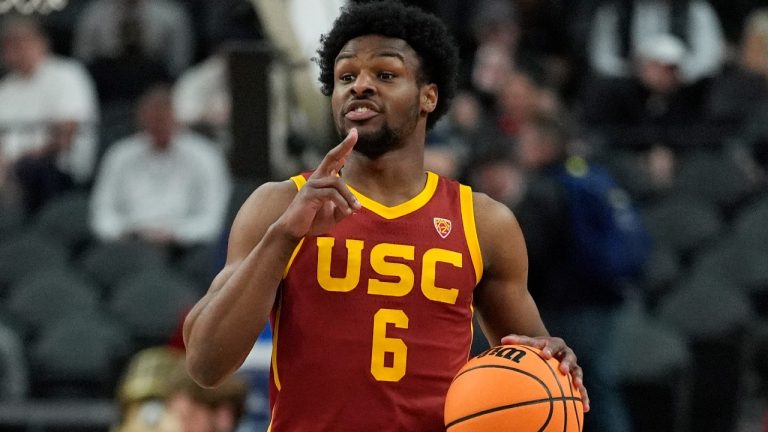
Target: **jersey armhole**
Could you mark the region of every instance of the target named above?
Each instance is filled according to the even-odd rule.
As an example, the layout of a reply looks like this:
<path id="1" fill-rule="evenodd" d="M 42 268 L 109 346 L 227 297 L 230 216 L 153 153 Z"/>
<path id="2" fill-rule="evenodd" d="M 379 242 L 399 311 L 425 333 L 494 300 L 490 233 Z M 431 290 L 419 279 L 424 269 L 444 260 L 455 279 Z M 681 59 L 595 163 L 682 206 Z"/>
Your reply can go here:
<path id="1" fill-rule="evenodd" d="M 295 248 L 284 270 L 283 279 L 286 277 L 294 260 L 302 246 L 305 239 L 302 239 Z M 305 176 L 301 175 L 297 175 L 290 178 L 291 181 L 293 181 L 298 191 L 303 187 L 306 182 Z"/>
<path id="2" fill-rule="evenodd" d="M 297 175 L 292 177 L 291 176 L 290 180 L 293 181 L 298 190 L 299 190 L 303 187 L 306 182 L 305 176 L 301 175 Z"/>
<path id="3" fill-rule="evenodd" d="M 460 198 L 463 226 L 467 243 L 475 273 L 477 284 L 481 280 L 483 271 L 483 261 L 476 227 L 475 218 L 472 189 L 468 186 L 464 185 L 460 185 Z"/>

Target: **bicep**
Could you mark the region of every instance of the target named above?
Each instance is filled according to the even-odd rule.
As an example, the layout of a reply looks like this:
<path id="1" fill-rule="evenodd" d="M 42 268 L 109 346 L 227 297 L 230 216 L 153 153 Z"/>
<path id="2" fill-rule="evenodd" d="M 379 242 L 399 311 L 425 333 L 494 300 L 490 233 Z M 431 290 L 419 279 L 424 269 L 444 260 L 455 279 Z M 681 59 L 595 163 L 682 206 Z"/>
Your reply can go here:
<path id="1" fill-rule="evenodd" d="M 534 301 L 527 288 L 528 258 L 523 234 L 515 217 L 507 207 L 483 195 L 476 195 L 476 214 L 478 235 L 486 266 L 482 281 L 475 291 L 474 300 L 483 330 L 491 345 L 497 345 L 501 338 L 509 334 L 518 334 L 530 336 L 539 336 L 547 334 Z M 501 237 L 498 233 L 505 233 Z"/>
<path id="2" fill-rule="evenodd" d="M 219 289 L 240 264 L 260 242 L 270 225 L 276 221 L 290 203 L 297 191 L 295 184 L 291 181 L 276 183 L 266 183 L 254 191 L 240 208 L 233 222 L 228 239 L 225 265 L 212 283 L 210 290 L 215 291 Z"/>

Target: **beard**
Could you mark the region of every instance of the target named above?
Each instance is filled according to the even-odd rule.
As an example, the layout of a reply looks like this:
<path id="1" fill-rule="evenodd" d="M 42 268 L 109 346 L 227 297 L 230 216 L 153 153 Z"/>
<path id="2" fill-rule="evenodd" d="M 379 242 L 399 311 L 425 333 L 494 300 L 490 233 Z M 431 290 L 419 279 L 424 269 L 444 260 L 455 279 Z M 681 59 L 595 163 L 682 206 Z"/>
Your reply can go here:
<path id="1" fill-rule="evenodd" d="M 403 145 L 401 138 L 412 132 L 416 127 L 419 113 L 417 104 L 411 109 L 410 120 L 396 130 L 386 123 L 380 128 L 372 131 L 364 132 L 358 127 L 358 139 L 353 150 L 365 156 L 370 159 L 376 159 L 389 152 Z M 337 124 L 337 130 L 340 139 L 344 139 L 349 133 L 349 129 L 344 128 L 342 125 L 343 120 L 339 120 Z"/>
<path id="2" fill-rule="evenodd" d="M 389 125 L 385 125 L 379 129 L 371 132 L 362 133 L 358 129 L 358 139 L 353 150 L 362 154 L 370 159 L 376 159 L 388 152 L 396 148 L 398 140 L 397 134 Z"/>

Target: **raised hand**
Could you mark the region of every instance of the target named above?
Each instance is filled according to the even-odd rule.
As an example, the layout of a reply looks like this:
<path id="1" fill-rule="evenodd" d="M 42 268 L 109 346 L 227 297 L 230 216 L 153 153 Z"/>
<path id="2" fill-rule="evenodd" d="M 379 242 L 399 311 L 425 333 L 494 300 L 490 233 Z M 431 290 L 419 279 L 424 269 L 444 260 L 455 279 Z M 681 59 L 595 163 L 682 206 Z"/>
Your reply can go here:
<path id="1" fill-rule="evenodd" d="M 283 224 L 287 232 L 292 236 L 298 239 L 308 235 L 316 235 L 323 234 L 340 221 L 362 207 L 338 174 L 357 141 L 358 134 L 356 129 L 351 129 L 346 138 L 338 145 L 328 152 L 278 221 Z"/>

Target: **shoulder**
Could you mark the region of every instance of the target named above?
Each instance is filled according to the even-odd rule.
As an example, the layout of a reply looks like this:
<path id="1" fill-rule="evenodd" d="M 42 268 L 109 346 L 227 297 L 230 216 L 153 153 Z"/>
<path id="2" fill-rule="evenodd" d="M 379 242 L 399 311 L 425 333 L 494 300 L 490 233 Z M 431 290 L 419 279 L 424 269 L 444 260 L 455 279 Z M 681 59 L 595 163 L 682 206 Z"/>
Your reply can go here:
<path id="1" fill-rule="evenodd" d="M 507 225 L 516 223 L 515 217 L 511 209 L 504 204 L 491 198 L 484 193 L 478 192 L 473 192 L 473 202 L 478 232 L 478 235 L 482 235 L 482 231 L 496 231 L 498 225 Z"/>
<path id="2" fill-rule="evenodd" d="M 248 250 L 257 244 L 267 227 L 277 220 L 288 207 L 298 191 L 296 184 L 291 180 L 264 183 L 254 190 L 242 205 L 238 211 L 233 224 L 230 238 L 245 246 L 244 250 Z"/>
<path id="3" fill-rule="evenodd" d="M 124 160 L 135 157 L 143 153 L 147 146 L 146 140 L 139 134 L 134 134 L 116 141 L 109 146 L 104 155 L 105 160 Z"/>
<path id="4" fill-rule="evenodd" d="M 82 63 L 74 59 L 56 55 L 51 55 L 44 61 L 44 68 L 49 73 L 54 73 L 62 77 L 68 77 L 80 79 L 89 79 L 88 72 Z"/>

